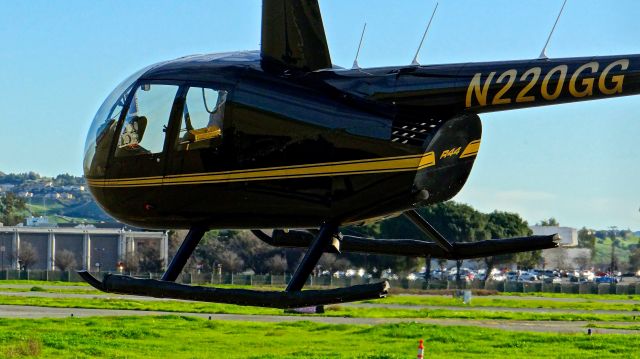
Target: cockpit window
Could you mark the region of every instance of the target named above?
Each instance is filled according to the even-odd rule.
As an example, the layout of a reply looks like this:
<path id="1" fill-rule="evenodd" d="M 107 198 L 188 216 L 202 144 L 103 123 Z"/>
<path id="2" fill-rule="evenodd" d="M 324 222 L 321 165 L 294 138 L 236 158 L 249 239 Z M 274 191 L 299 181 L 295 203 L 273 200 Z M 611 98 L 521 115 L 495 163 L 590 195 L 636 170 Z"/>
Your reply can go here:
<path id="1" fill-rule="evenodd" d="M 227 91 L 198 87 L 192 87 L 188 89 L 183 110 L 180 128 L 178 144 L 177 146 L 178 150 L 190 150 L 214 146 L 218 143 L 222 136 L 224 114 L 227 95 Z"/>
<path id="2" fill-rule="evenodd" d="M 117 86 L 106 99 L 98 111 L 93 121 L 89 131 L 85 145 L 84 170 L 85 176 L 90 177 L 98 177 L 104 175 L 111 144 L 115 133 L 115 128 L 119 119 L 127 98 L 135 82 L 141 74 L 147 71 L 151 67 L 145 67 L 130 76 Z"/>
<path id="3" fill-rule="evenodd" d="M 119 136 L 115 156 L 120 157 L 160 153 L 163 149 L 166 130 L 178 87 L 173 85 L 143 84 L 137 88 L 130 105 Z"/>

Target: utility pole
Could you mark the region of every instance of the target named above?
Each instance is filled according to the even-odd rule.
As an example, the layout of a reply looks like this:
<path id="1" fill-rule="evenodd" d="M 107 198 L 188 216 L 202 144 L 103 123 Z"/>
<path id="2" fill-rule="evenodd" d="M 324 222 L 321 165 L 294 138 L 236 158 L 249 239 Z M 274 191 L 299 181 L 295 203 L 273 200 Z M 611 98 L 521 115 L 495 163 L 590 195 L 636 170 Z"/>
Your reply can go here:
<path id="1" fill-rule="evenodd" d="M 616 232 L 617 228 L 616 226 L 613 226 L 609 227 L 611 230 L 611 240 L 612 238 L 611 245 L 611 261 L 610 270 L 612 278 L 614 276 L 615 260 L 615 248 Z"/>

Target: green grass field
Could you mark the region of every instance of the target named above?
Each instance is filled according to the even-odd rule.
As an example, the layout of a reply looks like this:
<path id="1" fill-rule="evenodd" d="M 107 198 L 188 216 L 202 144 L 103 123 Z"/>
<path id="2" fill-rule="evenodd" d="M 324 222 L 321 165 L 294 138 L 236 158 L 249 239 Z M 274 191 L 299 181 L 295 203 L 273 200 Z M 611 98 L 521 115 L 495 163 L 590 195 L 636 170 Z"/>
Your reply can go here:
<path id="1" fill-rule="evenodd" d="M 418 338 L 426 341 L 425 358 L 635 358 L 640 358 L 640 318 L 635 311 L 640 305 L 632 302 L 612 303 L 596 301 L 601 298 L 624 300 L 637 299 L 637 296 L 596 296 L 563 294 L 562 298 L 580 298 L 582 301 L 555 301 L 545 295 L 524 299 L 473 296 L 472 306 L 479 307 L 581 309 L 589 311 L 597 309 L 628 311 L 630 314 L 552 313 L 470 310 L 460 300 L 447 296 L 394 295 L 370 303 L 422 306 L 452 306 L 451 310 L 438 309 L 361 307 L 345 305 L 330 306 L 324 315 L 332 317 L 462 319 L 549 321 L 586 321 L 575 325 L 584 328 L 623 330 L 637 334 L 600 334 L 596 335 L 522 332 L 467 326 L 443 326 L 410 322 L 400 324 L 352 325 L 321 324 L 305 321 L 304 315 L 295 314 L 301 321 L 286 323 L 265 323 L 249 322 L 213 321 L 190 316 L 108 317 L 54 319 L 0 319 L 0 358 L 153 358 L 157 357 L 184 358 L 415 358 Z M 110 299 L 81 283 L 52 282 L 26 281 L 0 281 L 0 291 L 41 292 L 72 294 L 81 293 L 96 296 L 89 298 L 58 298 L 0 295 L 0 304 L 76 308 L 121 309 L 212 314 L 285 315 L 282 310 L 209 303 L 199 303 L 165 300 L 150 301 L 126 299 Z M 57 288 L 72 284 L 78 284 L 77 288 Z M 12 284 L 27 284 L 19 288 L 10 288 Z"/>
<path id="2" fill-rule="evenodd" d="M 78 282 L 56 281 L 51 281 L 29 280 L 0 280 L 0 289 L 2 289 L 4 285 L 19 285 L 48 286 L 74 286 L 91 287 L 85 282 Z"/>
<path id="3" fill-rule="evenodd" d="M 526 299 L 528 300 L 493 298 L 473 297 L 469 306 L 464 304 L 461 299 L 448 297 L 436 296 L 390 296 L 385 299 L 366 301 L 368 303 L 409 305 L 420 306 L 427 306 L 490 307 L 519 308 L 537 308 L 556 309 L 579 310 L 605 310 L 628 311 L 640 311 L 640 302 L 634 303 L 612 303 L 591 301 L 577 302 L 569 302 L 546 300 L 542 297 L 538 300 Z"/>
<path id="4" fill-rule="evenodd" d="M 319 358 L 415 358 L 418 339 L 425 339 L 425 358 L 567 358 L 571 357 L 590 358 L 616 357 L 623 358 L 638 357 L 638 336 L 616 335 L 555 334 L 512 332 L 472 327 L 444 327 L 411 323 L 369 326 L 363 325 L 329 325 L 306 322 L 286 323 L 259 323 L 212 321 L 188 317 L 162 316 L 163 317 L 79 318 L 28 320 L 20 319 L 0 320 L 0 356 L 11 358 L 42 357 L 71 358 L 93 358 L 98 357 L 121 358 Z"/>

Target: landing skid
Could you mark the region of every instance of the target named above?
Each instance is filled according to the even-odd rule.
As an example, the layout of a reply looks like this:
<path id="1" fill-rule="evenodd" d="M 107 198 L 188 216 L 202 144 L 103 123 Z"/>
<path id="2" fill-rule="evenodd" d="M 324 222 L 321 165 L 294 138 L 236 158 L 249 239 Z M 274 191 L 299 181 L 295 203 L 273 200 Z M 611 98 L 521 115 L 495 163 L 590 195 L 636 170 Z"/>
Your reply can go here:
<path id="1" fill-rule="evenodd" d="M 86 271 L 78 271 L 79 275 L 87 282 L 95 288 L 105 292 L 123 294 L 231 304 L 285 309 L 307 307 L 372 299 L 376 299 L 386 296 L 389 286 L 388 282 L 383 282 L 326 290 L 301 290 L 321 256 L 330 245 L 338 230 L 337 223 L 327 222 L 322 224 L 318 233 L 295 272 L 285 291 L 260 291 L 240 289 L 228 289 L 186 285 L 174 283 L 187 261 L 206 232 L 206 227 L 195 226 L 189 231 L 161 280 L 141 279 L 128 276 L 107 274 L 101 282 Z"/>
<path id="2" fill-rule="evenodd" d="M 229 289 L 186 285 L 165 281 L 149 279 L 141 279 L 128 276 L 106 274 L 102 283 L 86 271 L 79 271 L 79 275 L 87 282 L 95 288 L 104 292 L 131 295 L 147 296 L 159 298 L 166 298 L 231 304 L 285 309 L 306 307 L 373 299 L 378 299 L 386 295 L 389 287 L 387 282 L 354 286 L 327 290 L 283 291 L 262 291 L 239 289 Z"/>

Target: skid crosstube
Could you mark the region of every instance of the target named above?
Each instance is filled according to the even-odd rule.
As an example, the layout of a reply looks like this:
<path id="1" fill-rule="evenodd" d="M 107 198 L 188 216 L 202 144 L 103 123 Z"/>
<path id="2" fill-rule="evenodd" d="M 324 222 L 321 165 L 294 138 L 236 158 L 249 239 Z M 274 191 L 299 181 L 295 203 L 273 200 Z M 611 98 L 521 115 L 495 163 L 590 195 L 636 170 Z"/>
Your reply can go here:
<path id="1" fill-rule="evenodd" d="M 185 285 L 172 282 L 149 279 L 141 279 L 128 276 L 106 274 L 102 283 L 86 271 L 78 271 L 79 275 L 92 286 L 102 291 L 112 293 L 198 301 L 285 309 L 306 307 L 381 298 L 386 296 L 389 286 L 388 282 L 384 281 L 379 283 L 360 285 L 336 289 L 296 291 L 287 292 L 283 291 L 260 291 L 240 289 L 228 289 Z"/>

